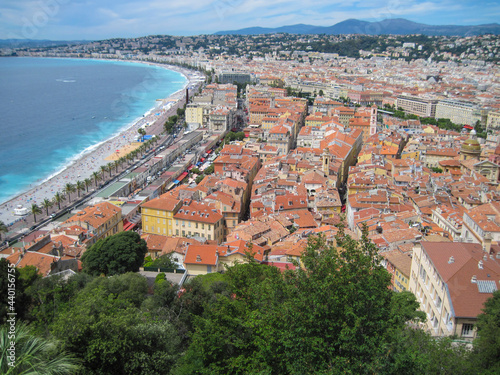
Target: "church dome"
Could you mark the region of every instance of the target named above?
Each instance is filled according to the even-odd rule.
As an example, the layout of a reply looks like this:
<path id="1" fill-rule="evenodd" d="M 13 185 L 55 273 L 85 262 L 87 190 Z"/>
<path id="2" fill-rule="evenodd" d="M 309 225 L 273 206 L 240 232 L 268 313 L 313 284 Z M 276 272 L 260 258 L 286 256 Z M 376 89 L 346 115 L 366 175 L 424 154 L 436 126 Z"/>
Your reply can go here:
<path id="1" fill-rule="evenodd" d="M 461 150 L 462 155 L 463 153 L 471 155 L 480 155 L 481 153 L 481 146 L 477 139 L 476 138 L 476 133 L 473 129 L 470 133 L 470 137 L 462 143 Z"/>

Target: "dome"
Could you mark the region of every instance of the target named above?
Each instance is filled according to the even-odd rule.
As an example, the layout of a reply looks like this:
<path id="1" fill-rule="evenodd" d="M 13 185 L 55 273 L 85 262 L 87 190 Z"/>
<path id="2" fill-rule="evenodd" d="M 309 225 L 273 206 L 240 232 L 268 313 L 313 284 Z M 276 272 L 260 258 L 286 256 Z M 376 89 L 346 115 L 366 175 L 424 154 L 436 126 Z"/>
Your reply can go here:
<path id="1" fill-rule="evenodd" d="M 470 133 L 470 137 L 462 143 L 461 149 L 461 153 L 470 154 L 475 154 L 480 155 L 481 153 L 481 146 L 476 137 L 476 133 L 473 129 Z"/>

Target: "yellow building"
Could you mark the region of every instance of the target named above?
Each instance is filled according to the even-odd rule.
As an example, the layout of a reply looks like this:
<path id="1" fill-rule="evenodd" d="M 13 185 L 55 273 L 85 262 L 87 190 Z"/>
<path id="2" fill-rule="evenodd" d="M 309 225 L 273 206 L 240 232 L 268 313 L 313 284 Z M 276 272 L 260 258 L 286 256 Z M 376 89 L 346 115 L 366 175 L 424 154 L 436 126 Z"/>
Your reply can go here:
<path id="1" fill-rule="evenodd" d="M 194 104 L 190 104 L 186 106 L 185 116 L 187 124 L 199 124 L 201 127 L 203 124 L 203 106 Z"/>
<path id="2" fill-rule="evenodd" d="M 172 236 L 176 236 L 189 237 L 193 236 L 198 237 L 203 237 L 210 241 L 214 240 L 220 243 L 224 240 L 225 233 L 224 220 L 224 216 L 217 210 L 213 204 L 198 202 L 188 199 L 182 200 L 182 205 L 173 216 Z"/>
<path id="3" fill-rule="evenodd" d="M 409 290 L 409 280 L 411 272 L 411 264 L 412 260 L 410 256 L 400 252 L 399 250 L 393 250 L 382 253 L 382 255 L 385 260 L 386 265 L 386 269 L 391 273 L 391 283 L 395 291 L 400 292 L 404 291 Z"/>
<path id="4" fill-rule="evenodd" d="M 141 205 L 142 213 L 142 227 L 143 233 L 160 234 L 160 235 L 173 236 L 175 233 L 173 226 L 173 216 L 178 211 L 182 204 L 182 201 L 174 198 L 163 196 L 158 197 Z"/>

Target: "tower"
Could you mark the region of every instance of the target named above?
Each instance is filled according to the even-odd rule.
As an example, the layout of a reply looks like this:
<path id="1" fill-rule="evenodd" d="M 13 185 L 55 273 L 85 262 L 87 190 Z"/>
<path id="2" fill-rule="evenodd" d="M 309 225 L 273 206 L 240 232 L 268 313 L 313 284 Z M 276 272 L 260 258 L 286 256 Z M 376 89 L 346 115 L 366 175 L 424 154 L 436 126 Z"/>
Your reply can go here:
<path id="1" fill-rule="evenodd" d="M 377 107 L 374 103 L 371 108 L 370 121 L 370 133 L 369 131 L 370 136 L 376 134 L 377 126 Z"/>
<path id="2" fill-rule="evenodd" d="M 322 169 L 324 173 L 328 176 L 331 174 L 329 173 L 330 167 L 330 154 L 328 148 L 325 148 L 322 154 L 322 159 L 323 163 L 322 164 Z"/>

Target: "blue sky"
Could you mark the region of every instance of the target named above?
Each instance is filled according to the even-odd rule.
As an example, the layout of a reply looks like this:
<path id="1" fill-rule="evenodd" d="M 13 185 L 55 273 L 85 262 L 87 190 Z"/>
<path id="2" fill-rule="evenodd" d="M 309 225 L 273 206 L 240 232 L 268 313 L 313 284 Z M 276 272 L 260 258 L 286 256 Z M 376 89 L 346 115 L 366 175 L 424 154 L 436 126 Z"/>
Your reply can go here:
<path id="1" fill-rule="evenodd" d="M 378 21 L 388 18 L 404 18 L 417 22 L 435 25 L 439 24 L 472 25 L 498 22 L 500 18 L 500 5 L 499 1 L 477 0 L 444 0 L 440 1 L 428 0 L 374 0 L 368 1 L 344 0 L 177 0 L 2 0 L 0 4 L 0 39 L 15 38 L 63 40 L 95 40 L 119 37 L 134 37 L 156 34 L 187 35 L 208 34 L 223 30 L 230 30 L 253 26 L 274 27 L 302 23 L 323 26 L 329 26 L 350 18 L 372 21 Z"/>

